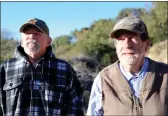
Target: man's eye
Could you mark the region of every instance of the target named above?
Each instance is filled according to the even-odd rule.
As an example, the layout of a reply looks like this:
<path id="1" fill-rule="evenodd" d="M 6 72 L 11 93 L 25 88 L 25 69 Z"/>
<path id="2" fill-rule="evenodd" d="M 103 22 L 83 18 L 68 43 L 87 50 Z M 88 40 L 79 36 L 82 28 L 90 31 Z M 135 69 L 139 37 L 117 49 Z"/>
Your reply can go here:
<path id="1" fill-rule="evenodd" d="M 118 39 L 118 40 L 122 40 L 126 39 L 121 37 L 119 38 Z"/>
<path id="2" fill-rule="evenodd" d="M 34 33 L 37 35 L 38 35 L 42 34 L 39 32 Z"/>
<path id="3" fill-rule="evenodd" d="M 29 32 L 25 32 L 26 35 L 32 34 Z"/>

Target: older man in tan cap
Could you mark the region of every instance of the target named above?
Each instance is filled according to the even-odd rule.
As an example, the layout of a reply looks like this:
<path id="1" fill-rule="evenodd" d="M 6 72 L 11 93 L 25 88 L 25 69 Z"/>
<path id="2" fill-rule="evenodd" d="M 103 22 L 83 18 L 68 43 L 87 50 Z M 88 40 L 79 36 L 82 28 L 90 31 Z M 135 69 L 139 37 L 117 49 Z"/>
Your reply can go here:
<path id="1" fill-rule="evenodd" d="M 139 18 L 134 16 L 130 16 L 124 18 L 117 22 L 113 29 L 113 30 L 110 34 L 110 38 L 115 39 L 115 43 L 117 55 L 119 60 L 113 64 L 106 67 L 101 71 L 100 71 L 98 75 L 95 79 L 92 88 L 88 108 L 87 115 L 137 115 L 135 116 L 142 115 L 168 115 L 168 65 L 158 62 L 154 61 L 149 58 L 145 57 L 145 55 L 149 48 L 150 44 L 147 28 L 144 22 Z"/>
<path id="2" fill-rule="evenodd" d="M 44 21 L 36 18 L 33 18 L 21 26 L 20 30 L 22 37 L 21 41 L 21 45 L 17 46 L 14 57 L 1 64 L 0 73 L 0 108 L 1 116 L 47 116 L 70 115 L 84 115 L 83 110 L 83 91 L 76 74 L 73 68 L 66 61 L 56 58 L 52 52 L 52 47 L 50 46 L 51 40 L 49 33 L 49 29 Z"/>

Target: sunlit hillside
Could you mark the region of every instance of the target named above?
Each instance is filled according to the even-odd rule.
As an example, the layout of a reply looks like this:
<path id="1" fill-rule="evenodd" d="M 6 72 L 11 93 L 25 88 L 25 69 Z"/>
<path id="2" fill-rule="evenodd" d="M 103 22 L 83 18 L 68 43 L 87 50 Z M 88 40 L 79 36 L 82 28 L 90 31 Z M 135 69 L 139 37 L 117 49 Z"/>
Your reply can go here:
<path id="1" fill-rule="evenodd" d="M 151 47 L 147 56 L 153 59 L 154 60 L 161 62 L 168 63 L 167 58 L 168 60 L 168 47 L 167 43 L 168 45 L 168 40 L 167 40 L 160 42 L 156 44 L 155 44 Z"/>

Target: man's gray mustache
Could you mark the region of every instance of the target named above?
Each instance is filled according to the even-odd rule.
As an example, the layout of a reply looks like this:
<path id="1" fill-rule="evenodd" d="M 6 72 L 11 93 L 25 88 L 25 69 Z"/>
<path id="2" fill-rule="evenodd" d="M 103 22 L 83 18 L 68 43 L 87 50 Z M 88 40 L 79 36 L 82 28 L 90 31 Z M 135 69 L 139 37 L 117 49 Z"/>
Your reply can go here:
<path id="1" fill-rule="evenodd" d="M 35 40 L 27 42 L 27 46 L 30 42 L 31 43 L 35 44 L 39 46 L 39 43 Z"/>

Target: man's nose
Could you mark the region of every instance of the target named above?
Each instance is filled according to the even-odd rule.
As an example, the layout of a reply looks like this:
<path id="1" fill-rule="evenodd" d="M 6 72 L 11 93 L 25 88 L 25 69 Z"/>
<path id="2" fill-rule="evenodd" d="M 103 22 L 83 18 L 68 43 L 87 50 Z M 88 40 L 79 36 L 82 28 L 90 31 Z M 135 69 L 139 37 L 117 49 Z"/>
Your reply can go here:
<path id="1" fill-rule="evenodd" d="M 124 42 L 125 45 L 130 45 L 131 43 L 131 38 L 125 37 Z"/>
<path id="2" fill-rule="evenodd" d="M 32 39 L 36 39 L 35 34 L 31 33 L 33 34 L 30 34 L 30 38 Z"/>

